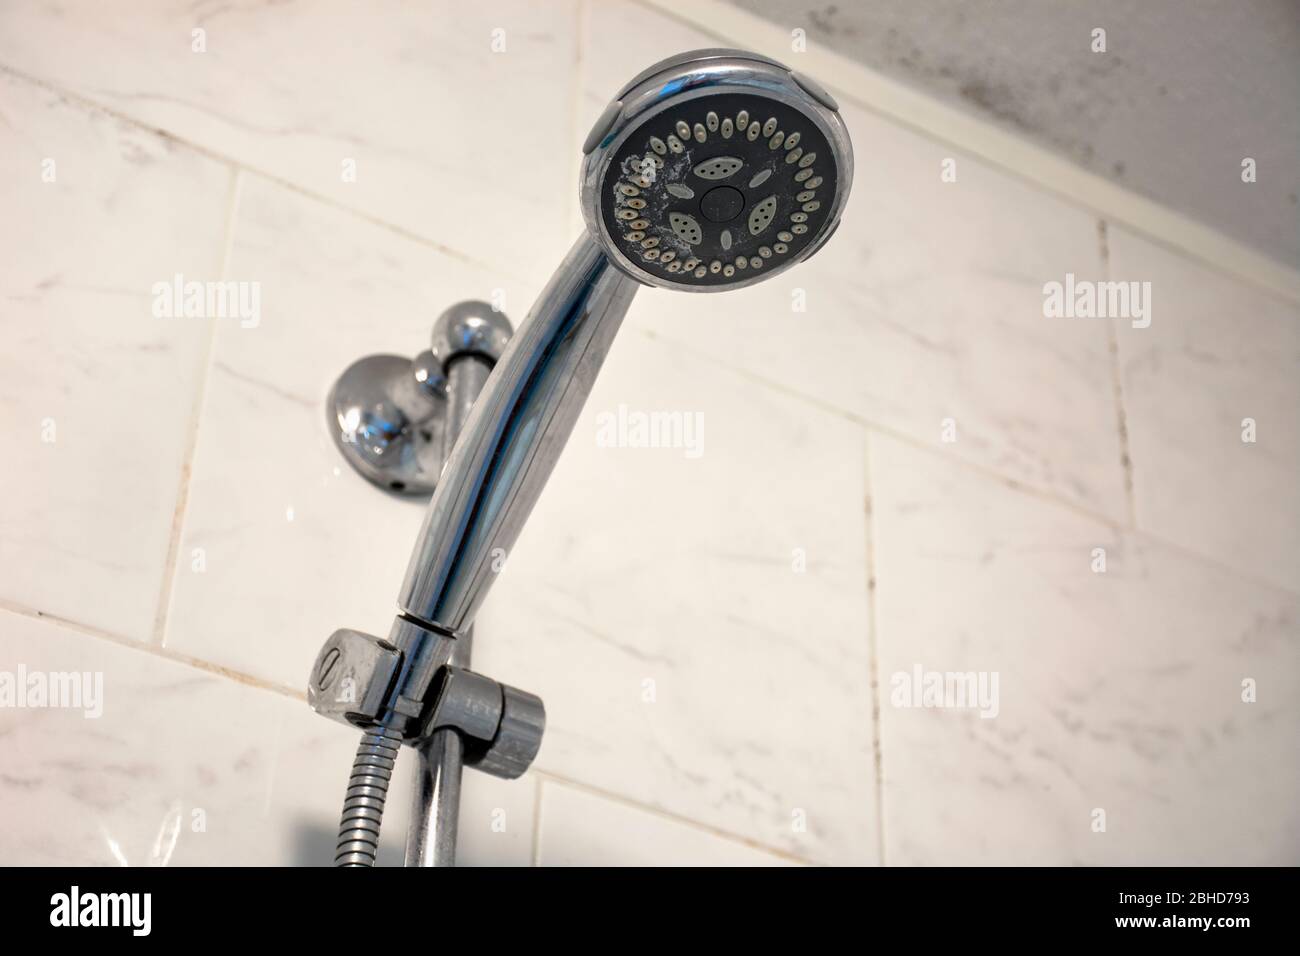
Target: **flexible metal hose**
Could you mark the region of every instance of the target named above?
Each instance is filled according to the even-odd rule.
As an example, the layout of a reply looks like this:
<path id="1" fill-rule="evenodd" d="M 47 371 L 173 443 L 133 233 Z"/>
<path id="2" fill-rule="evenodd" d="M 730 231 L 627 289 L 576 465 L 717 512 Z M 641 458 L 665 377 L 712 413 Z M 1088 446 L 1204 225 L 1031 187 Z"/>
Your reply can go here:
<path id="1" fill-rule="evenodd" d="M 363 735 L 355 757 L 343 807 L 334 865 L 340 867 L 351 866 L 372 867 L 375 862 L 387 791 L 401 743 L 400 731 L 381 727 L 366 731 Z"/>

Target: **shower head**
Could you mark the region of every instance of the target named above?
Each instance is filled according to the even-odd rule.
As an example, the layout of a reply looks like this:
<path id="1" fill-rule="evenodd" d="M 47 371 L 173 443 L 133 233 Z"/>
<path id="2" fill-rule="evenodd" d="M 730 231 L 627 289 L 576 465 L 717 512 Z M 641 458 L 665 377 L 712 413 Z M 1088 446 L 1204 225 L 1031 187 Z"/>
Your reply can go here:
<path id="1" fill-rule="evenodd" d="M 834 99 L 815 82 L 764 56 L 736 50 L 708 49 L 673 56 L 645 70 L 625 86 L 603 112 L 585 143 L 581 180 L 582 209 L 589 233 L 619 268 L 645 284 L 687 291 L 721 291 L 750 285 L 812 255 L 834 231 L 845 204 L 852 178 L 852 146 Z"/>
<path id="2" fill-rule="evenodd" d="M 439 478 L 399 598 L 403 618 L 440 633 L 461 634 L 468 628 L 558 459 L 635 292 L 644 285 L 687 291 L 723 291 L 752 284 L 814 254 L 834 231 L 846 203 L 853 172 L 850 140 L 833 98 L 813 81 L 768 58 L 740 51 L 716 49 L 681 54 L 654 65 L 627 84 L 604 111 L 585 142 L 580 184 L 586 228 L 512 339 L 477 399 Z"/>

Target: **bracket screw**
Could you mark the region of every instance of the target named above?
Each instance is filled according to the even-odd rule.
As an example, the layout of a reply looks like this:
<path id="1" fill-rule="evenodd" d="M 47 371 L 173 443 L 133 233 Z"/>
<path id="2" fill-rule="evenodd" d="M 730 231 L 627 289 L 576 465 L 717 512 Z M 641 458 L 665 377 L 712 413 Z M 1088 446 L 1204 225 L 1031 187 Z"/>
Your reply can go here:
<path id="1" fill-rule="evenodd" d="M 329 688 L 337 664 L 341 655 L 340 650 L 336 647 L 329 650 L 319 664 L 317 679 L 317 686 L 323 689 Z"/>

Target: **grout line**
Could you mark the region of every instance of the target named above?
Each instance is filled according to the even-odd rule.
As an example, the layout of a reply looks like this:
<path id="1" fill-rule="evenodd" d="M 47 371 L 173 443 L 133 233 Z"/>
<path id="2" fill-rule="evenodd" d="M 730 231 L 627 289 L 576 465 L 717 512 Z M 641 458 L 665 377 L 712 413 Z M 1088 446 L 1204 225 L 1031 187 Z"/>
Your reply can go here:
<path id="1" fill-rule="evenodd" d="M 534 771 L 534 808 L 533 829 L 531 845 L 531 866 L 536 868 L 541 866 L 541 841 L 543 792 L 544 780 Z"/>
<path id="2" fill-rule="evenodd" d="M 67 630 L 167 661 L 185 666 L 231 680 L 235 683 L 275 693 L 302 702 L 307 701 L 305 692 L 259 678 L 198 658 L 169 651 L 154 643 L 144 642 L 64 617 L 0 598 L 0 614 L 7 613 L 57 625 Z"/>
<path id="3" fill-rule="evenodd" d="M 497 264 L 483 261 L 407 228 L 390 222 L 368 211 L 344 204 L 330 196 L 313 191 L 271 172 L 183 137 L 161 127 L 151 125 L 114 107 L 5 64 L 0 64 L 0 71 L 59 96 L 66 102 L 87 109 L 92 109 L 123 123 L 179 145 L 213 161 L 232 167 L 248 175 L 257 177 L 306 198 L 473 267 L 507 276 L 517 281 L 527 281 L 523 275 L 502 268 Z"/>
<path id="4" fill-rule="evenodd" d="M 1131 534 L 1220 571 L 1234 579 L 1289 595 L 1300 595 L 1300 586 L 1290 588 L 1270 580 L 1245 573 L 1238 567 L 1142 528 L 1130 527 L 1126 518 L 1116 518 L 998 471 L 989 466 L 953 453 L 892 426 L 867 418 L 747 369 L 734 366 L 710 353 L 678 339 L 664 336 L 652 329 L 636 327 L 633 331 L 651 340 L 677 348 L 706 363 L 874 433 L 887 437 L 1011 488 L 1020 493 L 1068 510 L 1120 532 Z"/>
<path id="5" fill-rule="evenodd" d="M 1300 271 L 1187 216 L 1079 166 L 1048 149 L 823 46 L 814 45 L 799 55 L 800 67 L 851 102 L 898 125 L 964 151 L 1112 223 L 1120 223 L 1219 272 L 1247 281 L 1293 303 L 1300 303 Z M 782 26 L 720 0 L 693 0 L 689 5 L 667 0 L 637 0 L 642 6 L 730 45 L 774 55 L 778 60 L 790 61 L 789 35 Z"/>
<path id="6" fill-rule="evenodd" d="M 175 499 L 173 518 L 154 623 L 153 640 L 158 647 L 166 646 L 166 628 L 176 576 L 185 516 L 187 509 L 201 417 L 206 398 L 214 358 L 217 333 L 217 320 L 209 317 L 206 342 L 200 360 L 197 386 L 194 393 L 190 419 L 188 424 L 179 484 Z M 242 172 L 237 168 L 232 168 L 223 237 L 218 270 L 219 279 L 223 280 L 227 277 L 241 192 Z"/>
<path id="7" fill-rule="evenodd" d="M 549 771 L 535 769 L 531 770 L 539 779 L 593 796 L 708 834 L 712 836 L 799 864 L 817 866 L 826 865 L 808 858 L 801 857 L 791 851 L 773 846 L 723 830 L 707 823 L 675 814 L 652 805 L 641 803 L 612 791 Z"/>
<path id="8" fill-rule="evenodd" d="M 1117 428 L 1129 527 L 1134 531 L 1138 530 L 1132 458 L 1120 364 L 1118 332 L 1115 317 L 1109 316 L 1106 323 L 1108 348 L 1111 363 L 1113 390 L 1117 420 Z M 1099 247 L 1103 279 L 1109 281 L 1111 277 L 1108 222 L 1101 218 L 1098 222 Z"/>
<path id="9" fill-rule="evenodd" d="M 869 430 L 863 438 L 865 529 L 868 617 L 869 682 L 872 695 L 872 746 L 875 777 L 879 863 L 882 867 L 886 865 L 886 853 L 884 833 L 883 776 L 883 732 L 881 724 L 877 607 L 878 591 L 876 578 L 874 512 L 872 491 L 871 458 L 871 434 Z"/>

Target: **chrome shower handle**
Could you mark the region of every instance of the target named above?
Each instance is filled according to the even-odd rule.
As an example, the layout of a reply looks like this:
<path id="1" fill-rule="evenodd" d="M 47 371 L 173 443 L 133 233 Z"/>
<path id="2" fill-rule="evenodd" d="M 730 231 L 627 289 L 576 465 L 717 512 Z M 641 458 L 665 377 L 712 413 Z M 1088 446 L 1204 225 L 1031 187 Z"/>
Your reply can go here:
<path id="1" fill-rule="evenodd" d="M 438 629 L 460 635 L 470 626 L 503 561 L 516 541 L 570 435 L 639 284 L 615 267 L 586 232 L 577 240 L 506 349 L 477 399 L 433 493 L 398 599 L 403 613 Z"/>

